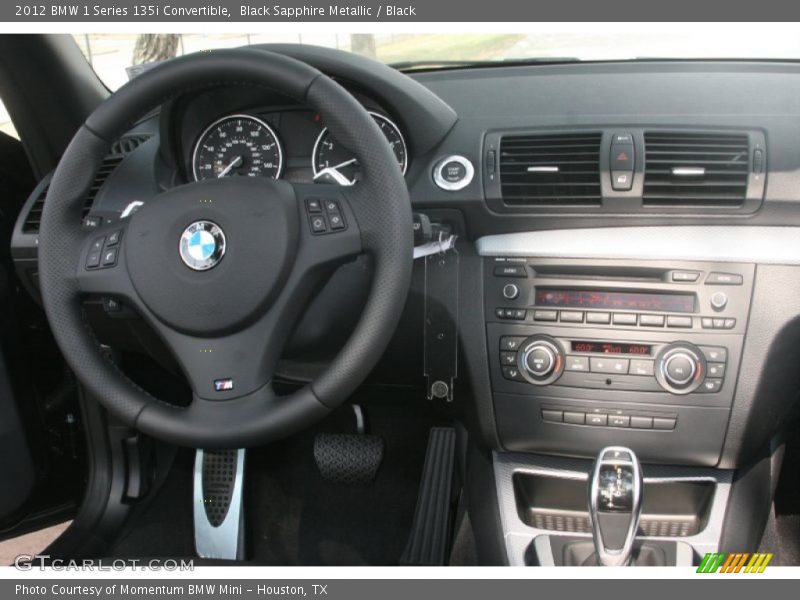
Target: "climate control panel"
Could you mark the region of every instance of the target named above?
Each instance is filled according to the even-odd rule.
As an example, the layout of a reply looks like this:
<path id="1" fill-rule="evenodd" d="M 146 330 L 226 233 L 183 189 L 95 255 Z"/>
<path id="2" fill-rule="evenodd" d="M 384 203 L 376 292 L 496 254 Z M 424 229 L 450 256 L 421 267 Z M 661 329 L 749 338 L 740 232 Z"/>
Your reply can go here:
<path id="1" fill-rule="evenodd" d="M 540 386 L 563 385 L 603 389 L 615 387 L 631 391 L 665 391 L 676 396 L 693 393 L 717 393 L 722 389 L 727 362 L 728 348 L 719 346 L 700 346 L 684 341 L 670 343 L 652 342 L 625 342 L 559 338 L 543 334 L 535 334 L 530 336 L 506 335 L 500 337 L 499 360 L 503 379 Z"/>

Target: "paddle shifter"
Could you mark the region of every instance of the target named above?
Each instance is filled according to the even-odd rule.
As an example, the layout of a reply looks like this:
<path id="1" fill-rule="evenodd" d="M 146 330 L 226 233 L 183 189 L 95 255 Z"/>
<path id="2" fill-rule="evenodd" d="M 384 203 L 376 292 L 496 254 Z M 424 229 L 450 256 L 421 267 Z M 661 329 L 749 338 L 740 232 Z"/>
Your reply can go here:
<path id="1" fill-rule="evenodd" d="M 641 507 L 643 485 L 640 465 L 633 451 L 624 447 L 606 447 L 598 454 L 589 483 L 589 512 L 598 564 L 609 566 L 624 566 L 629 564 L 632 549 L 639 522 Z"/>

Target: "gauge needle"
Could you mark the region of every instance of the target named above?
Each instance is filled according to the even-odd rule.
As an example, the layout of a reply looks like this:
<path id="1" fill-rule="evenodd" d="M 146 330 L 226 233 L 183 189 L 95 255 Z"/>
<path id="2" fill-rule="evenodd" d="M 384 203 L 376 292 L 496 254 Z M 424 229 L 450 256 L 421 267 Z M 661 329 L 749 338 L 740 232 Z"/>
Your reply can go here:
<path id="1" fill-rule="evenodd" d="M 316 180 L 326 176 L 333 180 L 339 185 L 348 186 L 353 185 L 355 182 L 349 179 L 341 173 L 338 169 L 348 166 L 357 162 L 357 159 L 354 158 L 331 167 L 327 167 L 321 170 L 314 176 L 314 180 Z"/>
<path id="2" fill-rule="evenodd" d="M 234 158 L 227 167 L 224 168 L 217 177 L 220 178 L 224 177 L 233 169 L 238 167 L 242 164 L 243 160 L 241 155 Z"/>

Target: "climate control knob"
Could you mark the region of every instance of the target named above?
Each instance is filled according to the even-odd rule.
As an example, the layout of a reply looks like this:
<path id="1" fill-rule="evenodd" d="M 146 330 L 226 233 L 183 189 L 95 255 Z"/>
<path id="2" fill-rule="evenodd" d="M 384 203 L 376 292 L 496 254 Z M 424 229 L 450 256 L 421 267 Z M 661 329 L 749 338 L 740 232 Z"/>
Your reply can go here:
<path id="1" fill-rule="evenodd" d="M 657 358 L 655 371 L 658 382 L 669 392 L 682 395 L 690 393 L 698 388 L 703 382 L 706 372 L 706 361 L 701 351 L 695 346 L 687 342 L 678 342 L 664 348 Z"/>
<path id="2" fill-rule="evenodd" d="M 564 355 L 558 342 L 549 336 L 537 335 L 526 339 L 521 345 L 518 354 L 518 365 L 520 373 L 531 383 L 538 385 L 546 385 L 558 379 L 564 369 Z"/>

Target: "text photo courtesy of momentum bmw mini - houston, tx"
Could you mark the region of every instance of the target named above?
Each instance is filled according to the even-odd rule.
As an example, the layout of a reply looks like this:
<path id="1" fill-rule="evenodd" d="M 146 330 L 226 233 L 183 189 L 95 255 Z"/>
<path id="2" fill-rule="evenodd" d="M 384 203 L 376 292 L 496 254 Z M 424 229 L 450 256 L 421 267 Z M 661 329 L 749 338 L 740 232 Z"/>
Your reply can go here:
<path id="1" fill-rule="evenodd" d="M 593 22 L 599 5 L 570 0 L 562 6 L 439 2 L 423 5 L 288 3 L 273 6 L 226 0 L 218 4 L 102 2 L 4 6 L 0 50 L 0 573 L 9 597 L 342 597 L 572 593 L 686 593 L 709 580 L 733 593 L 800 575 L 800 28 L 790 13 L 774 22 L 656 23 L 640 6 L 641 22 Z M 727 3 L 730 14 L 743 19 L 748 9 Z M 699 20 L 717 3 L 698 5 Z"/>

